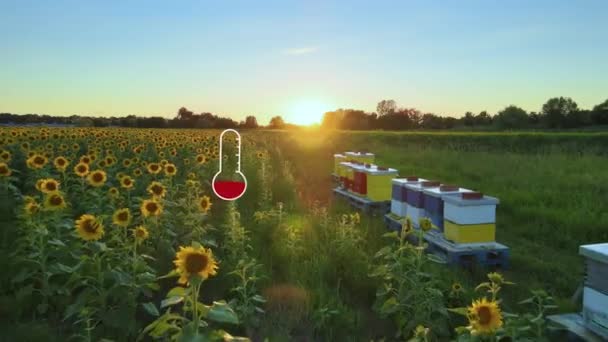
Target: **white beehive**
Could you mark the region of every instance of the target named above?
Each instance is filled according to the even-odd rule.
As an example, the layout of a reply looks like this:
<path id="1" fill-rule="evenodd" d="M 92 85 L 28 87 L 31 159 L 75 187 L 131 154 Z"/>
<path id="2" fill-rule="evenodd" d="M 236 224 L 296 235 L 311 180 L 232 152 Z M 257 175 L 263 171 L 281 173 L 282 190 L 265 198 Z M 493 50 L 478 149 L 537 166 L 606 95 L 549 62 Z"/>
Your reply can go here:
<path id="1" fill-rule="evenodd" d="M 583 292 L 583 318 L 588 329 L 608 340 L 608 243 L 601 244 L 581 245 L 578 252 L 586 258 L 586 271 L 585 284 Z"/>

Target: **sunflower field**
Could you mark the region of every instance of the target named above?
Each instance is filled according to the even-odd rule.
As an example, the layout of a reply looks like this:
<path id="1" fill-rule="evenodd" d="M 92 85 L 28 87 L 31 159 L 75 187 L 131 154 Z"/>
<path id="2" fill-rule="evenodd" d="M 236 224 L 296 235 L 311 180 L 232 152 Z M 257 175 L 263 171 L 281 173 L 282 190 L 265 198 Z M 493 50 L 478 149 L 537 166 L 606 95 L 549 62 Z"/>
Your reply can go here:
<path id="1" fill-rule="evenodd" d="M 244 197 L 230 203 L 214 196 L 211 181 L 220 164 L 219 131 L 88 128 L 0 127 L 0 222 L 2 226 L 0 311 L 3 341 L 207 341 L 252 340 L 256 341 L 495 340 L 506 337 L 518 340 L 546 340 L 545 313 L 556 308 L 554 298 L 541 288 L 533 291 L 527 288 L 508 294 L 513 285 L 506 275 L 481 271 L 472 274 L 446 268 L 422 253 L 424 247 L 405 242 L 412 230 L 405 226 L 401 234 L 388 234 L 380 219 L 358 214 L 344 204 L 331 201 L 330 152 L 341 144 L 329 137 L 295 138 L 272 132 L 243 132 L 241 166 L 249 182 Z M 225 137 L 221 161 L 228 173 L 235 170 L 238 139 Z M 529 299 L 511 297 L 529 292 Z"/>

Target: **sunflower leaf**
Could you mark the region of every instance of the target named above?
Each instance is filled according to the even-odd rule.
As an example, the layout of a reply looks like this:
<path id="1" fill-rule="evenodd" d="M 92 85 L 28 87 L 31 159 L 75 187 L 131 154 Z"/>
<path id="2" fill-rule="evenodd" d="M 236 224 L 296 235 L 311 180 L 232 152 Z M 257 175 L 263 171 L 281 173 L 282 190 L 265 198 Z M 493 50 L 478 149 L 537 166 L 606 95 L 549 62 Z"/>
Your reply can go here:
<path id="1" fill-rule="evenodd" d="M 224 301 L 215 301 L 212 305 L 208 307 L 209 311 L 207 313 L 205 317 L 216 322 L 223 323 L 239 324 L 239 320 L 238 317 L 232 308 Z"/>
<path id="2" fill-rule="evenodd" d="M 158 317 L 160 314 L 154 303 L 150 302 L 146 302 L 148 303 L 142 303 L 143 308 L 144 308 L 147 313 L 153 316 Z"/>
<path id="3" fill-rule="evenodd" d="M 161 301 L 161 308 L 166 308 L 164 307 L 175 305 L 180 303 L 183 302 L 184 298 L 183 296 L 174 296 Z"/>

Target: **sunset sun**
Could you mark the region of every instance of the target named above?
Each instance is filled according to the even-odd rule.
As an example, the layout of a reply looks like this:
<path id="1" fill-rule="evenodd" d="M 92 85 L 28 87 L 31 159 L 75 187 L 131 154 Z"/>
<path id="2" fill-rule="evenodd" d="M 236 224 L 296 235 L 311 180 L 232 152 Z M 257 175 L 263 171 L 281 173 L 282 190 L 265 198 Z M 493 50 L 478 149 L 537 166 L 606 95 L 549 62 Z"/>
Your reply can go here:
<path id="1" fill-rule="evenodd" d="M 300 125 L 312 125 L 321 123 L 324 113 L 334 109 L 329 104 L 316 100 L 304 100 L 293 103 L 289 108 L 286 116 L 288 122 Z"/>

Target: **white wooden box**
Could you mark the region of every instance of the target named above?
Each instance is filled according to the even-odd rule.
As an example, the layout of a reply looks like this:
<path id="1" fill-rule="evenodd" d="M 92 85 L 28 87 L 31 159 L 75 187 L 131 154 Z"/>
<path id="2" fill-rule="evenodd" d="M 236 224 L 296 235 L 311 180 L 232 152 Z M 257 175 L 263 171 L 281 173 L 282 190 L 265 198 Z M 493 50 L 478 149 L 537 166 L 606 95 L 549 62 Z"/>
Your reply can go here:
<path id="1" fill-rule="evenodd" d="M 495 223 L 496 219 L 496 207 L 499 202 L 497 198 L 486 196 L 480 199 L 464 199 L 460 196 L 456 195 L 457 196 L 448 196 L 442 197 L 444 204 L 444 218 L 454 223 L 462 225 L 475 224 Z"/>

